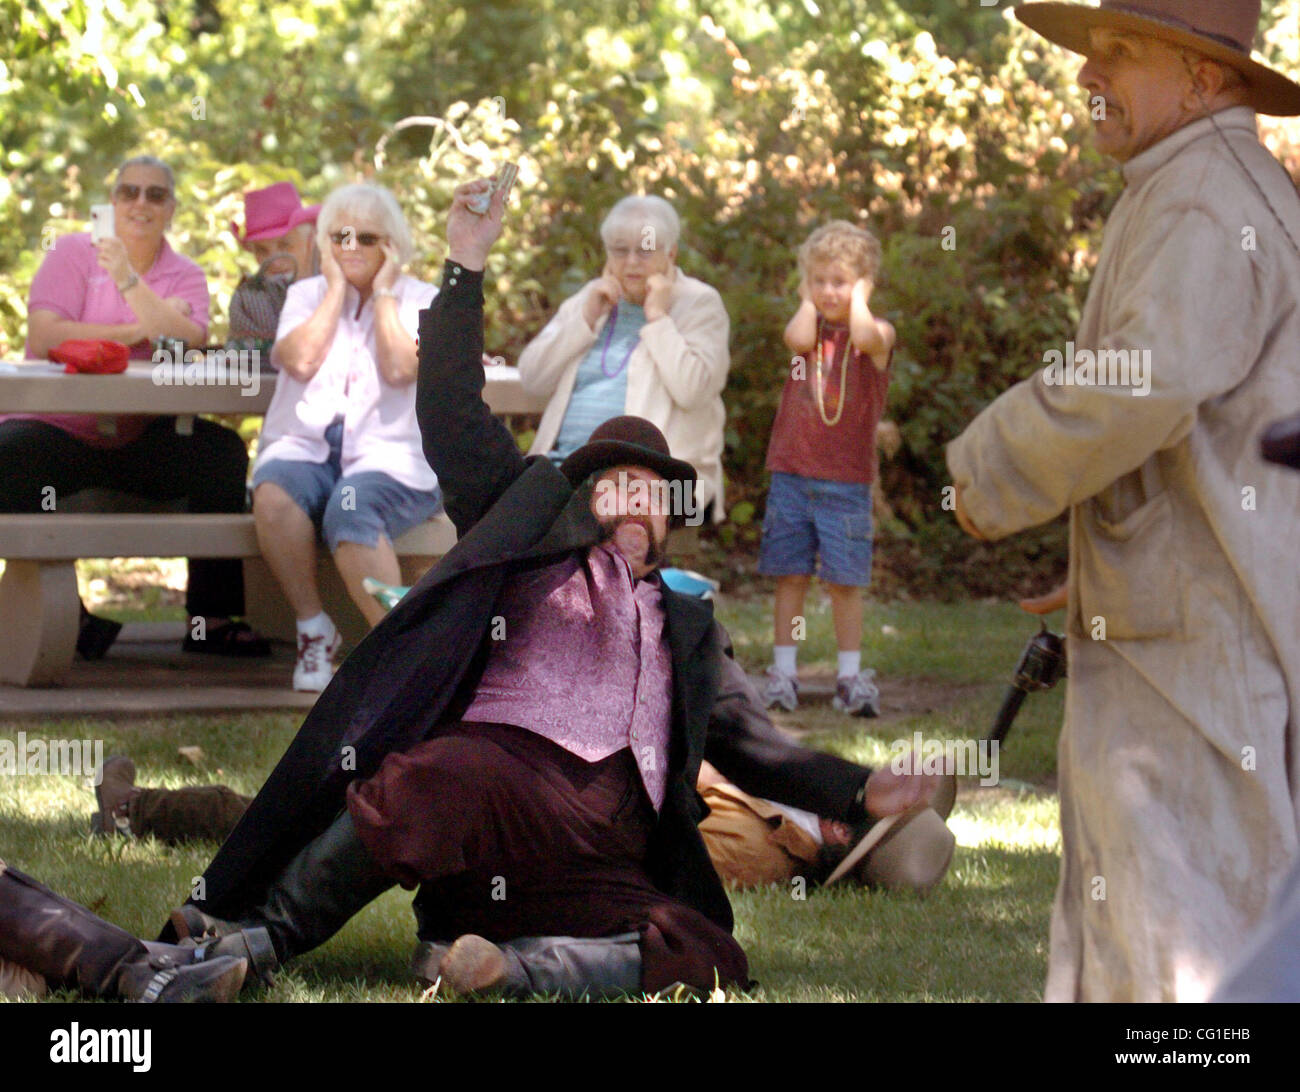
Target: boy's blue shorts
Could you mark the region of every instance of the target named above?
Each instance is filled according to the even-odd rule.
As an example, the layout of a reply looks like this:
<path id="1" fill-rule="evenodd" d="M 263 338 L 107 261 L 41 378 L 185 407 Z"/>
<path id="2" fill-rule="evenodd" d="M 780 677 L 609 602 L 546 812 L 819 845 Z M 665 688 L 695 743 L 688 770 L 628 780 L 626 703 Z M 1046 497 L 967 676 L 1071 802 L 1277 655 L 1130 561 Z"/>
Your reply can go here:
<path id="1" fill-rule="evenodd" d="M 326 463 L 274 459 L 261 465 L 254 474 L 253 489 L 266 482 L 277 484 L 309 517 L 333 552 L 340 542 L 351 542 L 373 548 L 383 534 L 391 543 L 404 532 L 437 514 L 442 508 L 441 491 L 437 486 L 431 492 L 413 489 L 382 472 L 370 471 L 344 477 L 341 471 L 342 423 L 336 422 L 327 427 L 324 438 L 330 446 L 330 456 Z"/>
<path id="2" fill-rule="evenodd" d="M 831 481 L 773 472 L 768 496 L 758 568 L 760 574 L 772 576 L 809 575 L 816 573 L 824 583 L 865 587 L 870 583 L 873 536 L 871 485 Z"/>

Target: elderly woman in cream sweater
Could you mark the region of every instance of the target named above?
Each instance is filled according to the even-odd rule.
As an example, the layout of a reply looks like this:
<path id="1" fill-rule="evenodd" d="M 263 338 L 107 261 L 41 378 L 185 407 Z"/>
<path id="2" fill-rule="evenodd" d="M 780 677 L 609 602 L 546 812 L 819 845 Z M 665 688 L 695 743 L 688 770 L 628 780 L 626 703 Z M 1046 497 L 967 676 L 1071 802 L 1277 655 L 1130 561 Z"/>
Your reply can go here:
<path id="1" fill-rule="evenodd" d="M 676 269 L 680 222 L 672 206 L 660 197 L 624 197 L 607 215 L 600 229 L 607 256 L 604 272 L 566 301 L 541 333 L 527 346 L 519 360 L 521 380 L 527 391 L 550 399 L 530 453 L 547 455 L 558 463 L 583 444 L 598 425 L 613 417 L 631 413 L 648 419 L 662 430 L 674 455 L 692 464 L 699 475 L 696 505 L 711 506 L 715 522 L 723 517 L 722 453 L 725 412 L 721 397 L 729 367 L 729 319 L 718 291 Z"/>

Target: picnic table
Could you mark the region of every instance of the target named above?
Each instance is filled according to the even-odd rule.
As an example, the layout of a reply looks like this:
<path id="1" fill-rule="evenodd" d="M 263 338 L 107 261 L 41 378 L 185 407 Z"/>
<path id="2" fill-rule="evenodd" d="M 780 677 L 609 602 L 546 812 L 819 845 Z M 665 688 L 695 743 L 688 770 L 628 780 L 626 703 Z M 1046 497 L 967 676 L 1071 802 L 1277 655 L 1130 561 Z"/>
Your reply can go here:
<path id="1" fill-rule="evenodd" d="M 59 685 L 72 665 L 79 623 L 75 561 L 82 557 L 236 557 L 244 559 L 246 610 L 250 622 L 269 636 L 293 637 L 293 617 L 260 555 L 252 514 L 192 514 L 94 490 L 95 496 L 88 504 L 83 494 L 59 502 L 59 511 L 30 514 L 0 514 L 0 557 L 7 563 L 0 581 L 0 682 L 26 686 Z M 198 414 L 262 416 L 269 407 L 278 372 L 233 367 L 206 371 L 203 382 L 185 383 L 185 372 L 158 372 L 150 361 L 132 361 L 125 372 L 111 375 L 64 374 L 63 366 L 44 361 L 0 362 L 0 412 L 174 415 L 180 432 L 185 432 Z M 395 544 L 405 579 L 448 551 L 455 542 L 454 528 L 443 515 L 401 535 Z M 545 406 L 522 389 L 516 368 L 495 364 L 486 368 L 485 400 L 497 416 L 539 413 Z M 357 638 L 360 619 L 331 563 L 320 566 L 323 599 L 332 613 L 337 609 L 346 636 Z"/>

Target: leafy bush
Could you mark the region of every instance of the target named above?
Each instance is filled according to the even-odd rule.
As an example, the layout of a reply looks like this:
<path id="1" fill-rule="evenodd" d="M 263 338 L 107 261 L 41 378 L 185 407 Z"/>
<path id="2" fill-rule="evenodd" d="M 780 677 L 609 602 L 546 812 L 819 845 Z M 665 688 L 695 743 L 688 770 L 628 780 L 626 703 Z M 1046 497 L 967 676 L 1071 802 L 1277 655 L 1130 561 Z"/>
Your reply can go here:
<path id="1" fill-rule="evenodd" d="M 751 556 L 761 522 L 768 434 L 789 359 L 779 335 L 795 304 L 794 250 L 813 227 L 833 217 L 859 221 L 881 237 L 885 260 L 873 307 L 899 329 L 889 414 L 901 426 L 902 450 L 882 464 L 882 482 L 895 518 L 885 520 L 878 545 L 889 587 L 992 594 L 1051 579 L 1065 566 L 1062 522 L 1000 546 L 973 548 L 942 509 L 943 447 L 993 397 L 1040 366 L 1043 353 L 1072 334 L 1119 175 L 1091 151 L 1082 94 L 1073 82 L 1080 63 L 977 0 L 887 0 L 871 5 L 785 0 L 635 0 L 615 8 L 596 0 L 427 4 L 427 0 L 350 0 L 324 7 L 297 0 L 161 0 L 154 6 L 0 3 L 7 43 L 0 84 L 0 355 L 22 350 L 26 289 L 49 241 L 63 231 L 84 229 L 87 205 L 102 198 L 112 166 L 131 151 L 152 151 L 177 167 L 180 201 L 170 240 L 209 272 L 215 337 L 222 336 L 229 296 L 246 259 L 229 231 L 247 189 L 290 178 L 310 201 L 359 176 L 377 179 L 398 193 L 418 240 L 414 275 L 435 279 L 442 259 L 441 222 L 453 185 L 510 157 L 522 168 L 504 237 L 490 261 L 489 350 L 512 360 L 557 307 L 604 263 L 596 228 L 605 210 L 627 192 L 656 191 L 674 201 L 685 226 L 680 265 L 720 290 L 732 317 L 732 369 L 727 393 L 728 544 Z M 1266 56 L 1300 68 L 1300 0 L 1277 0 L 1269 9 Z M 1265 137 L 1294 172 L 1300 169 L 1300 129 L 1270 122 Z M 436 117 L 439 127 L 394 128 L 406 117 Z"/>

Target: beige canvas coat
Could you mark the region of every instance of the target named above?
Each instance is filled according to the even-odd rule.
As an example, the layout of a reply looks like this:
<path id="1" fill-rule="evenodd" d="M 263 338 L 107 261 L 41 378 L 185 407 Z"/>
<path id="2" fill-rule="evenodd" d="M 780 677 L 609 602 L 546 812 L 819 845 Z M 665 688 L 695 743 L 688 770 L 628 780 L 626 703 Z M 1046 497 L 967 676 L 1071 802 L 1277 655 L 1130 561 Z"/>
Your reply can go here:
<path id="1" fill-rule="evenodd" d="M 1048 384 L 1045 369 L 1002 395 L 947 449 L 949 467 L 974 526 L 995 540 L 1070 510 L 1067 628 L 1070 677 L 1058 757 L 1063 857 L 1051 928 L 1047 1000 L 1191 1000 L 1205 998 L 1240 947 L 1296 852 L 1300 813 L 1300 475 L 1262 462 L 1257 439 L 1265 424 L 1300 407 L 1300 259 L 1228 147 L 1234 149 L 1298 241 L 1300 202 L 1291 181 L 1258 141 L 1253 112 L 1237 107 L 1188 125 L 1124 165 L 1126 189 L 1111 216 L 1075 348 L 1150 350 L 1150 394 L 1135 397 L 1133 387 Z"/>
<path id="2" fill-rule="evenodd" d="M 729 370 L 729 318 L 717 290 L 678 271 L 668 315 L 643 326 L 640 342 L 628 361 L 628 383 L 624 412 L 648 419 L 663 432 L 673 456 L 692 464 L 698 475 L 697 503 L 702 507 L 715 499 L 714 520 L 724 518 L 722 455 L 726 414 L 721 396 Z M 532 394 L 549 399 L 529 454 L 546 454 L 555 445 L 581 362 L 603 334 L 606 315 L 593 331 L 583 317 L 584 302 L 598 281 L 591 281 L 561 305 L 555 316 L 521 354 L 519 364 L 521 384 Z"/>

